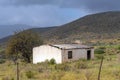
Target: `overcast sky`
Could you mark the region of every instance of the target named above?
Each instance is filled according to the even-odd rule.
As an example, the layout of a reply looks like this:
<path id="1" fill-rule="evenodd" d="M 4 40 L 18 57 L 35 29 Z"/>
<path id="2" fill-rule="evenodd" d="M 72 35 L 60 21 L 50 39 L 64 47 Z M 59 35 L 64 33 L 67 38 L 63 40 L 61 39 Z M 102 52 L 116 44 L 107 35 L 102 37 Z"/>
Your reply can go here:
<path id="1" fill-rule="evenodd" d="M 9 25 L 24 24 L 29 25 L 33 27 L 36 26 L 42 27 L 55 26 L 61 25 L 72 21 L 88 14 L 99 12 L 112 11 L 116 11 L 120 10 L 120 0 L 0 0 L 0 25 Z M 17 29 L 21 29 L 31 28 L 28 26 L 21 26 L 17 27 L 9 26 L 0 26 L 0 38 L 10 34 Z"/>

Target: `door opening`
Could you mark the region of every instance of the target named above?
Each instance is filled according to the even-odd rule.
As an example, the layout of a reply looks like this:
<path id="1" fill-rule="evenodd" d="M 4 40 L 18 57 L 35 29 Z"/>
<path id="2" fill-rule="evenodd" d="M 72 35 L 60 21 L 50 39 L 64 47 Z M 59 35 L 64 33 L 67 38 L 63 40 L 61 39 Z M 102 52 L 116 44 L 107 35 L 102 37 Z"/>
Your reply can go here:
<path id="1" fill-rule="evenodd" d="M 87 53 L 87 60 L 90 60 L 91 58 L 91 50 L 88 50 Z"/>

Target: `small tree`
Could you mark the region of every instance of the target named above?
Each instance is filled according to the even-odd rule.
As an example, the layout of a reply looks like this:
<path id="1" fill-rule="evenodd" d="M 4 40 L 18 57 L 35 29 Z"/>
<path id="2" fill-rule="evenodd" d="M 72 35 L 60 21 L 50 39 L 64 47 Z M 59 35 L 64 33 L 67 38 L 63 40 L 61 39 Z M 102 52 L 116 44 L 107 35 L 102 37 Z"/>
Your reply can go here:
<path id="1" fill-rule="evenodd" d="M 40 38 L 40 37 L 37 33 L 30 31 L 23 31 L 19 32 L 15 32 L 15 33 L 12 37 L 8 42 L 6 50 L 6 53 L 10 55 L 11 56 L 13 56 L 15 61 L 17 60 L 20 55 L 26 62 L 30 63 L 31 61 L 32 55 L 32 51 L 33 47 L 38 46 L 42 44 L 43 44 L 43 42 Z"/>

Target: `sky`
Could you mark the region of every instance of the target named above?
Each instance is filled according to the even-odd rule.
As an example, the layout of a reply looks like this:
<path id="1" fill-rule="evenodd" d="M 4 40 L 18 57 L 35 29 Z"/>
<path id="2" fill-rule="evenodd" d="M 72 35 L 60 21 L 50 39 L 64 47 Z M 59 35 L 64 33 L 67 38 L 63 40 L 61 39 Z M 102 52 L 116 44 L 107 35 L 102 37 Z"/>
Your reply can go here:
<path id="1" fill-rule="evenodd" d="M 11 34 L 16 30 L 23 29 L 33 28 L 36 27 L 42 27 L 57 26 L 65 24 L 72 21 L 89 14 L 101 12 L 112 11 L 119 11 L 120 9 L 120 0 L 0 0 L 0 38 L 4 37 Z M 26 26 L 21 26 L 23 25 L 28 25 Z"/>

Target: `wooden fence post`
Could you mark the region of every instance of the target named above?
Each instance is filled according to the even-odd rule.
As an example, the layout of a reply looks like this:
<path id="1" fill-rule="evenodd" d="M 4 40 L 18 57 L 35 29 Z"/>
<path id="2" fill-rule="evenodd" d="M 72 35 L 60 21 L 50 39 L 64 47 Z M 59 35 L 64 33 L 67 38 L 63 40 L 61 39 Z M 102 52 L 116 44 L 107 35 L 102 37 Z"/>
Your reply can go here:
<path id="1" fill-rule="evenodd" d="M 102 57 L 99 70 L 98 76 L 98 80 L 100 80 L 101 71 L 103 62 L 104 57 L 102 55 Z"/>
<path id="2" fill-rule="evenodd" d="M 17 80 L 19 80 L 19 63 L 17 61 Z"/>

